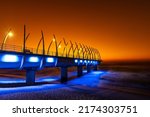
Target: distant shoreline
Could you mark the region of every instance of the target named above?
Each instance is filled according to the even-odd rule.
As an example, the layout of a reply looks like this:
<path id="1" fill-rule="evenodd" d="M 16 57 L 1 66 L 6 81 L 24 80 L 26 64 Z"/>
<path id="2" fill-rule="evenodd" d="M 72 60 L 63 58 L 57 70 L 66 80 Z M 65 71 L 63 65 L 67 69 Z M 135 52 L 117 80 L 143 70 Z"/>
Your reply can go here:
<path id="1" fill-rule="evenodd" d="M 103 60 L 102 63 L 104 64 L 108 63 L 107 64 L 109 63 L 110 64 L 124 64 L 122 65 L 127 64 L 150 64 L 150 60 Z"/>

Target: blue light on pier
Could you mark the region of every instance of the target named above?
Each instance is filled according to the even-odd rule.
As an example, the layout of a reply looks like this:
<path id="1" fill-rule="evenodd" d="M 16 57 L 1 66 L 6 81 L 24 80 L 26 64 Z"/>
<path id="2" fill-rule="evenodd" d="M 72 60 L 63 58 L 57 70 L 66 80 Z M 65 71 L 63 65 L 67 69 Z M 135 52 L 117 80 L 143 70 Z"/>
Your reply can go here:
<path id="1" fill-rule="evenodd" d="M 96 65 L 99 63 L 96 61 L 93 63 Z"/>
<path id="2" fill-rule="evenodd" d="M 39 62 L 39 58 L 37 57 L 29 57 L 28 61 L 31 62 L 36 62 L 34 63 Z"/>
<path id="3" fill-rule="evenodd" d="M 80 63 L 83 63 L 83 60 L 80 60 Z"/>
<path id="4" fill-rule="evenodd" d="M 46 62 L 51 63 L 55 62 L 54 58 L 50 57 L 48 57 L 47 59 L 46 57 Z"/>
<path id="5" fill-rule="evenodd" d="M 15 62 L 19 62 L 19 57 L 16 55 L 6 54 L 2 56 L 1 59 L 2 62 L 11 62 L 11 63 Z"/>
<path id="6" fill-rule="evenodd" d="M 78 63 L 78 61 L 79 60 L 75 59 L 75 63 Z"/>

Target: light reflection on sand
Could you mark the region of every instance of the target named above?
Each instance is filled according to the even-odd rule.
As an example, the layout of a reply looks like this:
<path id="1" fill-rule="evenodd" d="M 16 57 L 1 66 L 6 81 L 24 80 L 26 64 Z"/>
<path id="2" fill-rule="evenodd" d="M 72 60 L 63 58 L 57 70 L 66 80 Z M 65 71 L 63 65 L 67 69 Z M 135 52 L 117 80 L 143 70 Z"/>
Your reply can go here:
<path id="1" fill-rule="evenodd" d="M 0 90 L 0 99 L 150 99 L 150 78 L 149 68 L 147 67 L 142 66 L 142 67 L 131 65 L 133 66 L 121 65 L 110 65 L 112 66 L 106 65 L 106 66 L 102 66 L 100 67 L 101 71 L 92 71 L 91 73 L 87 74 L 85 69 L 84 72 L 84 76 L 78 78 L 76 77 L 77 73 L 72 71 L 71 70 L 68 74 L 69 78 L 69 82 L 65 84 L 60 84 L 59 80 L 60 76 L 58 73 L 50 72 L 53 73 L 52 77 L 49 73 L 47 76 L 41 76 L 48 72 L 43 72 L 43 74 L 39 74 L 39 76 L 37 76 L 36 81 L 38 83 L 43 82 L 47 82 L 44 84 L 40 84 L 33 86 L 5 87 L 1 87 Z M 17 75 L 16 74 L 16 79 L 14 73 L 12 78 L 10 75 L 6 77 L 7 81 L 12 82 L 10 81 L 24 82 L 25 80 L 23 76 Z M 5 78 L 0 75 L 1 78 L 0 83 L 4 83 L 5 82 Z"/>

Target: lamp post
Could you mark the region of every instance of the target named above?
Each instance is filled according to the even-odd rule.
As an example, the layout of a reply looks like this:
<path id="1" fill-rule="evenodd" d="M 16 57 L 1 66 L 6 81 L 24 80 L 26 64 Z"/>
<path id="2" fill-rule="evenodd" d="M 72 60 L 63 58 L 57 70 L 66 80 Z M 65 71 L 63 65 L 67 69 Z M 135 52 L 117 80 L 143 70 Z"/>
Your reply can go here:
<path id="1" fill-rule="evenodd" d="M 8 38 L 8 37 L 12 37 L 13 35 L 14 34 L 10 31 L 12 30 L 10 29 L 3 40 L 1 48 L 2 51 L 3 49 L 3 47 L 6 42 Z"/>

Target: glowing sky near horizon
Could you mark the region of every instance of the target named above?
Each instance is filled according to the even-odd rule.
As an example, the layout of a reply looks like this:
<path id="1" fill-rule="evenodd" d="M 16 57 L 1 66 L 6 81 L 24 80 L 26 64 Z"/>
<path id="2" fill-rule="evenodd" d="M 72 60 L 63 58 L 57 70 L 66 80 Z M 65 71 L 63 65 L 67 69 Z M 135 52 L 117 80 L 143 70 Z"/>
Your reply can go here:
<path id="1" fill-rule="evenodd" d="M 0 0 L 0 41 L 1 43 L 7 30 L 11 27 L 14 33 L 14 35 L 11 39 L 7 40 L 7 44 L 12 44 L 21 45 L 23 41 L 23 25 L 26 24 L 27 26 L 27 31 L 31 33 L 31 35 L 27 43 L 28 47 L 37 47 L 38 42 L 41 37 L 40 30 L 42 29 L 44 31 L 46 43 L 46 49 L 52 39 L 52 35 L 55 34 L 60 41 L 64 36 L 68 40 L 76 41 L 82 43 L 98 48 L 101 54 L 103 60 L 138 59 L 150 59 L 150 54 L 149 50 L 150 42 L 150 2 L 147 0 Z"/>

